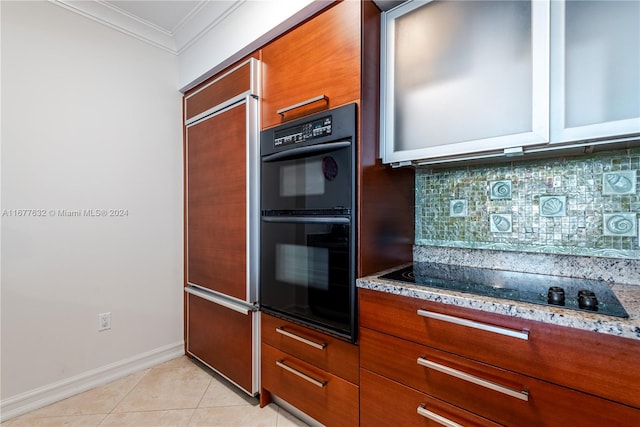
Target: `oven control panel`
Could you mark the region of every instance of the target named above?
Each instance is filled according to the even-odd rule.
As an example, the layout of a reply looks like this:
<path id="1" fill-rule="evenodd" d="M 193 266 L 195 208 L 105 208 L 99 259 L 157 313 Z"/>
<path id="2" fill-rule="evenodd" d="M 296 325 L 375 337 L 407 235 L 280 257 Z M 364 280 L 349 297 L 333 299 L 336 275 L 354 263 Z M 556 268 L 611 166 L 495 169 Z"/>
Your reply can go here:
<path id="1" fill-rule="evenodd" d="M 332 116 L 327 116 L 318 119 L 302 123 L 292 127 L 276 131 L 274 135 L 274 147 L 280 147 L 295 144 L 313 139 L 331 135 L 332 131 Z"/>

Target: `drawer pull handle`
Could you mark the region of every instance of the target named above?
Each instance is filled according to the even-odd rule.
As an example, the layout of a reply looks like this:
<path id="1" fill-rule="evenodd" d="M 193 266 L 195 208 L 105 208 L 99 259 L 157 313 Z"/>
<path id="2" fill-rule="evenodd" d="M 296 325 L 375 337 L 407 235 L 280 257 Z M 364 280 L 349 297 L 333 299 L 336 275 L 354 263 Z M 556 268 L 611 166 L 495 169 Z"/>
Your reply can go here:
<path id="1" fill-rule="evenodd" d="M 463 426 L 433 412 L 426 409 L 425 405 L 422 405 L 417 408 L 417 413 L 422 416 L 435 422 L 441 425 L 448 427 L 463 427 Z"/>
<path id="2" fill-rule="evenodd" d="M 419 356 L 417 363 L 422 366 L 435 370 L 460 379 L 501 393 L 525 401 L 529 401 L 529 393 L 525 390 L 514 390 L 495 383 L 446 366 L 433 362 Z"/>
<path id="3" fill-rule="evenodd" d="M 327 347 L 327 343 L 319 343 L 300 336 L 292 333 L 286 330 L 282 327 L 277 327 L 276 332 L 308 345 L 318 349 L 322 350 Z"/>
<path id="4" fill-rule="evenodd" d="M 417 314 L 423 317 L 425 317 L 443 321 L 459 325 L 495 333 L 520 339 L 524 340 L 528 340 L 529 336 L 529 330 L 523 330 L 521 331 L 498 327 L 482 323 L 460 318 L 420 309 L 418 309 Z"/>
<path id="5" fill-rule="evenodd" d="M 276 111 L 278 115 L 284 116 L 288 112 L 297 108 L 311 104 L 320 101 L 324 101 L 328 104 L 330 99 L 325 95 L 323 94 L 309 99 L 278 110 Z"/>
<path id="6" fill-rule="evenodd" d="M 317 380 L 291 367 L 285 364 L 283 359 L 276 361 L 276 365 L 297 376 L 321 388 L 322 388 L 327 384 L 327 380 Z"/>

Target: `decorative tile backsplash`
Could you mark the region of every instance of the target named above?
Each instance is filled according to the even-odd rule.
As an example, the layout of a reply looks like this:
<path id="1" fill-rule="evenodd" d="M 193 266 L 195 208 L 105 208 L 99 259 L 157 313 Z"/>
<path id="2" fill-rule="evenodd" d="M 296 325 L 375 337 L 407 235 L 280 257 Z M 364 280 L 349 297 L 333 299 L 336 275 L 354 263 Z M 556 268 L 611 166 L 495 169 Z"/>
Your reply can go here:
<path id="1" fill-rule="evenodd" d="M 640 259 L 639 236 L 640 196 L 637 190 L 638 172 L 640 168 L 640 148 L 613 151 L 575 158 L 516 162 L 493 166 L 472 166 L 440 170 L 416 168 L 416 245 L 477 248 Z"/>

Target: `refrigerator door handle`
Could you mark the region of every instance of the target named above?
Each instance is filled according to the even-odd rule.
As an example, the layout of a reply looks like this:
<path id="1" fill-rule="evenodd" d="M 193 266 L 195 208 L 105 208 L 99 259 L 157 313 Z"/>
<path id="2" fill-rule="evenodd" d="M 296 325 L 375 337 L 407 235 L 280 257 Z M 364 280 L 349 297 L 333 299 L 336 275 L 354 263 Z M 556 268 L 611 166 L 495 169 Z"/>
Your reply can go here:
<path id="1" fill-rule="evenodd" d="M 185 287 L 184 290 L 188 293 L 219 305 L 245 315 L 248 315 L 254 311 L 254 309 L 250 309 L 228 301 L 209 293 L 194 287 Z"/>

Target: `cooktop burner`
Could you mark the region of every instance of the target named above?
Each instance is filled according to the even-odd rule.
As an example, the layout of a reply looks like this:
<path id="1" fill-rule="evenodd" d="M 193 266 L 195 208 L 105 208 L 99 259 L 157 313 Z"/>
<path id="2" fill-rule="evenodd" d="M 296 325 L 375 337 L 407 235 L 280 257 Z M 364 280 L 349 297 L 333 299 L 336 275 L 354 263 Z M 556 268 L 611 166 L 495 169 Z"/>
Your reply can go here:
<path id="1" fill-rule="evenodd" d="M 381 279 L 399 281 L 418 285 L 499 298 L 589 312 L 625 318 L 630 317 L 618 300 L 608 284 L 602 281 L 498 270 L 435 263 L 419 262 L 405 268 L 380 276 Z"/>

